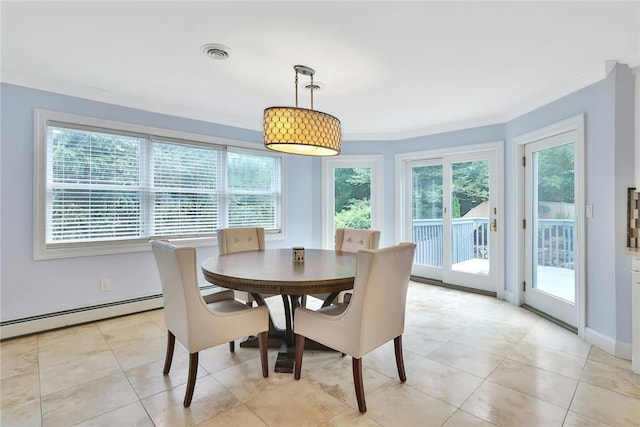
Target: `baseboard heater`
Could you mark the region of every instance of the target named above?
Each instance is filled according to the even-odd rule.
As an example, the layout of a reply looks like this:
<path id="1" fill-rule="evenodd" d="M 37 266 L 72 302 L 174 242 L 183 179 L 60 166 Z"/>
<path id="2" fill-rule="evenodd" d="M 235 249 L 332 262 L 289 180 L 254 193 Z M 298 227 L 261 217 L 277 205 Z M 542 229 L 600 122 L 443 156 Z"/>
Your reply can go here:
<path id="1" fill-rule="evenodd" d="M 0 322 L 0 340 L 46 331 L 119 316 L 156 309 L 163 307 L 162 293 L 148 296 L 67 310 L 12 320 Z"/>

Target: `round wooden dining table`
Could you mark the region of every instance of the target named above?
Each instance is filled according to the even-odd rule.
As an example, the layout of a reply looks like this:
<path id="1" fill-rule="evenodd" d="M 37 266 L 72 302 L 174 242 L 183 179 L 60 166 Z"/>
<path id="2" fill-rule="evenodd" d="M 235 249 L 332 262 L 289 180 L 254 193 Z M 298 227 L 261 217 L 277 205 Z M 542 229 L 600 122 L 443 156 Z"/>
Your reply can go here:
<path id="1" fill-rule="evenodd" d="M 268 249 L 260 251 L 238 252 L 205 259 L 201 266 L 204 277 L 209 282 L 222 287 L 251 293 L 259 305 L 266 305 L 263 295 L 282 294 L 285 318 L 285 330 L 278 328 L 270 320 L 269 337 L 270 346 L 280 346 L 275 372 L 293 372 L 294 351 L 293 316 L 296 307 L 300 305 L 301 297 L 311 294 L 330 294 L 326 301 L 330 302 L 342 291 L 353 289 L 356 267 L 356 253 L 316 249 L 304 249 L 304 261 L 293 261 L 293 249 Z M 240 343 L 240 347 L 255 346 L 253 339 Z"/>

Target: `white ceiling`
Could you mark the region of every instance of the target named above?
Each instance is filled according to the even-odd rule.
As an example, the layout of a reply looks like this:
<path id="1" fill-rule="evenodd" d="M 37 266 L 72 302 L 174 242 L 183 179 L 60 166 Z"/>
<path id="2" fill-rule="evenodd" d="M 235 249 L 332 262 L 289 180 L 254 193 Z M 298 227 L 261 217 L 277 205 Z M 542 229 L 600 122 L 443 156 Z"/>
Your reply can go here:
<path id="1" fill-rule="evenodd" d="M 341 119 L 344 139 L 397 139 L 465 127 L 502 122 L 605 77 L 607 60 L 637 66 L 640 62 L 640 2 L 503 2 L 365 1 L 343 2 L 200 1 L 192 2 L 131 1 L 108 2 L 15 2 L 1 1 L 2 81 L 170 114 L 261 131 L 263 109 L 272 105 L 294 105 L 294 64 L 303 64 L 316 69 L 315 80 L 325 87 L 315 94 L 314 107 Z M 199 51 L 205 43 L 220 43 L 232 48 L 230 59 L 216 62 Z M 309 93 L 301 90 L 300 107 L 309 107 Z M 301 84 L 308 84 L 307 77 L 301 76 Z"/>

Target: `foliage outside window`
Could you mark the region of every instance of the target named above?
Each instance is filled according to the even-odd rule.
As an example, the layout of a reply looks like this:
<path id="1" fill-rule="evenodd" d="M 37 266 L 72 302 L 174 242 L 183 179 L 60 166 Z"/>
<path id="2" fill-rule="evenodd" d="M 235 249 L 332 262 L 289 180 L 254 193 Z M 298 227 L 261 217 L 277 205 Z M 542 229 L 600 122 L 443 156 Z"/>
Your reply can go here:
<path id="1" fill-rule="evenodd" d="M 371 169 L 367 168 L 335 168 L 335 228 L 350 228 L 367 229 L 371 228 Z"/>
<path id="2" fill-rule="evenodd" d="M 158 238 L 203 238 L 215 236 L 217 229 L 227 227 L 260 226 L 271 232 L 279 232 L 281 227 L 281 156 L 261 151 L 207 143 L 60 122 L 48 121 L 46 127 L 46 214 L 44 220 L 45 248 L 98 246 L 141 243 Z"/>

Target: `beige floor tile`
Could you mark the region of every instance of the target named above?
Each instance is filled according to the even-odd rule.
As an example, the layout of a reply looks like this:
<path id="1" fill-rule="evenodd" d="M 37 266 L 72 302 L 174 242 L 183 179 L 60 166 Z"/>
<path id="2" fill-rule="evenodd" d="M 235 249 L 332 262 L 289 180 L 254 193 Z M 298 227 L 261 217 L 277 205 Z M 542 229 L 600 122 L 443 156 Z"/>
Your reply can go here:
<path id="1" fill-rule="evenodd" d="M 153 321 L 149 311 L 128 315 L 120 316 L 95 322 L 96 325 L 103 334 L 107 334 L 120 329 L 123 329 L 140 326 L 139 325 Z"/>
<path id="2" fill-rule="evenodd" d="M 43 396 L 71 387 L 72 387 L 121 372 L 120 366 L 111 351 L 102 351 L 104 352 L 87 355 L 82 358 L 76 358 L 53 365 L 43 367 L 40 371 L 40 382 L 41 392 Z"/>
<path id="3" fill-rule="evenodd" d="M 602 363 L 624 369 L 631 370 L 631 360 L 628 360 L 616 357 L 593 345 L 588 357 L 589 360 Z"/>
<path id="4" fill-rule="evenodd" d="M 27 373 L 33 373 L 38 371 L 38 359 L 37 336 L 30 336 L 28 337 L 11 339 L 0 343 L 0 357 L 1 361 L 0 365 L 1 379 L 7 378 L 16 375 Z"/>
<path id="5" fill-rule="evenodd" d="M 640 405 L 638 400 L 606 389 L 581 382 L 578 386 L 577 390 L 570 407 L 570 411 L 574 412 L 615 427 L 637 427 L 640 419 Z"/>
<path id="6" fill-rule="evenodd" d="M 485 378 L 501 363 L 504 358 L 472 347 L 452 342 L 448 342 L 427 356 L 430 359 L 480 377 Z"/>
<path id="7" fill-rule="evenodd" d="M 17 405 L 13 405 L 5 409 L 0 410 L 0 426 L 5 427 L 38 427 L 42 426 L 41 408 L 40 399 L 25 402 Z"/>
<path id="8" fill-rule="evenodd" d="M 75 424 L 138 401 L 138 398 L 122 372 L 114 375 L 62 390 L 42 397 L 42 404 L 43 426 L 67 426 Z"/>
<path id="9" fill-rule="evenodd" d="M 84 357 L 107 351 L 109 348 L 102 334 L 94 324 L 89 324 L 71 328 L 64 329 L 43 335 L 38 337 L 39 364 L 41 369 L 78 359 L 84 359 Z"/>
<path id="10" fill-rule="evenodd" d="M 610 427 L 609 425 L 573 412 L 569 411 L 566 417 L 564 422 L 563 427 Z"/>
<path id="11" fill-rule="evenodd" d="M 39 376 L 37 372 L 31 372 L 33 373 L 28 373 L 16 375 L 0 380 L 0 410 L 6 409 L 12 406 L 27 402 L 33 400 L 40 400 L 40 389 Z"/>
<path id="12" fill-rule="evenodd" d="M 581 377 L 581 381 L 623 394 L 640 399 L 640 375 L 633 373 L 630 369 L 617 367 L 602 363 L 588 360 L 585 366 Z"/>
<path id="13" fill-rule="evenodd" d="M 170 375 L 162 376 L 167 336 L 162 309 L 47 332 L 0 342 L 0 425 L 12 427 L 62 425 L 102 426 L 147 425 L 178 427 L 183 425 L 276 427 L 293 425 L 377 427 L 391 425 L 414 426 L 553 426 L 563 422 L 565 427 L 620 426 L 640 427 L 639 377 L 630 373 L 630 364 L 582 341 L 569 332 L 525 310 L 490 297 L 412 282 L 409 287 L 405 332 L 403 336 L 404 357 L 408 382 L 399 383 L 392 341 L 363 357 L 365 390 L 368 412 L 361 415 L 356 408 L 350 359 L 334 352 L 305 351 L 301 381 L 295 381 L 292 374 L 274 373 L 275 349 L 269 350 L 269 378 L 262 378 L 258 348 L 242 348 L 237 340 L 235 353 L 231 354 L 226 344 L 200 352 L 198 377 L 192 406 L 183 408 L 188 359 L 186 351 L 178 342 Z M 285 324 L 280 297 L 266 299 L 278 325 Z"/>
<path id="14" fill-rule="evenodd" d="M 301 377 L 313 384 L 334 397 L 356 409 L 358 408 L 353 377 L 352 362 L 352 358 L 348 356 L 336 360 L 335 363 L 331 363 L 325 364 L 319 367 L 309 369 L 305 367 L 303 362 L 303 369 Z M 393 381 L 397 381 L 371 369 L 363 367 L 363 380 L 365 393 L 371 393 L 388 382 Z"/>
<path id="15" fill-rule="evenodd" d="M 521 340 L 510 337 L 508 333 L 497 330 L 494 328 L 486 328 L 470 327 L 451 339 L 450 341 L 479 349 L 499 356 L 508 356 Z"/>
<path id="16" fill-rule="evenodd" d="M 380 427 L 381 425 L 370 418 L 365 414 L 360 413 L 357 409 L 348 408 L 320 426 L 325 427 Z"/>
<path id="17" fill-rule="evenodd" d="M 524 363 L 507 359 L 486 379 L 489 381 L 526 394 L 566 409 L 568 408 L 577 386 L 578 380 L 562 376 L 558 374 L 528 365 Z"/>
<path id="18" fill-rule="evenodd" d="M 198 427 L 267 427 L 267 425 L 254 413 L 245 406 L 247 405 L 239 405 L 217 416 L 198 425 Z"/>
<path id="19" fill-rule="evenodd" d="M 490 422 L 499 426 L 527 426 L 546 427 L 561 426 L 567 411 L 559 407 L 511 389 L 486 381 L 472 395 L 461 407 L 464 411 Z"/>
<path id="20" fill-rule="evenodd" d="M 235 346 L 235 353 L 230 353 L 228 344 L 221 345 L 204 350 L 199 353 L 199 363 L 210 373 L 215 373 L 222 370 L 239 364 L 254 358 L 259 358 L 259 348 L 244 348 L 240 346 L 240 341 L 236 341 Z"/>
<path id="21" fill-rule="evenodd" d="M 458 369 L 447 366 L 429 359 L 423 359 L 411 368 L 411 372 L 407 373 L 407 385 L 408 385 L 422 392 L 445 402 L 453 406 L 458 407 L 472 394 L 483 381 L 482 378 L 466 373 Z"/>
<path id="22" fill-rule="evenodd" d="M 163 330 L 167 330 L 166 323 L 165 324 L 164 310 L 162 309 L 155 309 L 157 310 L 152 310 L 148 312 L 147 312 L 150 320 L 155 323 Z"/>
<path id="23" fill-rule="evenodd" d="M 479 418 L 464 411 L 459 408 L 447 421 L 442 427 L 494 427 L 495 425 Z"/>
<path id="24" fill-rule="evenodd" d="M 391 340 L 375 350 L 363 356 L 362 361 L 363 366 L 374 370 L 381 373 L 394 380 L 399 381 L 399 376 L 395 357 L 394 342 Z M 424 358 L 408 350 L 403 346 L 403 359 L 405 367 L 405 372 L 410 372 L 412 366 Z M 348 359 L 350 356 L 346 356 Z"/>
<path id="25" fill-rule="evenodd" d="M 261 361 L 259 357 L 251 359 L 247 361 L 215 373 L 213 377 L 238 398 L 241 402 L 246 402 L 262 394 L 269 392 L 282 383 L 287 383 L 293 381 L 293 374 L 285 373 L 275 373 L 273 370 L 278 352 L 273 351 L 269 353 L 269 375 L 266 379 L 262 375 Z"/>
<path id="26" fill-rule="evenodd" d="M 435 426 L 440 426 L 455 412 L 456 408 L 441 401 L 431 397 L 405 384 L 399 383 L 389 383 L 374 392 L 366 395 L 367 416 L 384 426 L 422 426 L 426 427 Z"/>
<path id="27" fill-rule="evenodd" d="M 541 347 L 529 342 L 521 342 L 508 357 L 508 359 L 515 360 L 572 378 L 579 379 L 586 361 L 584 358 L 561 352 Z"/>
<path id="28" fill-rule="evenodd" d="M 163 375 L 164 360 L 157 361 L 152 363 L 135 367 L 124 371 L 126 376 L 137 395 L 142 399 L 178 386 L 187 383 L 189 364 L 189 355 L 183 352 L 174 355 L 169 374 Z M 209 374 L 199 365 L 196 376 L 197 380 Z"/>
<path id="29" fill-rule="evenodd" d="M 140 402 L 135 402 L 135 403 L 122 407 L 75 425 L 74 427 L 113 427 L 117 426 L 138 427 L 153 427 L 154 425 Z"/>
<path id="30" fill-rule="evenodd" d="M 138 324 L 134 327 L 128 327 L 111 330 L 103 334 L 110 348 L 113 349 L 122 346 L 134 344 L 154 338 L 161 337 L 166 337 L 167 334 L 166 330 L 162 330 L 158 325 L 150 321 Z"/>
<path id="31" fill-rule="evenodd" d="M 592 345 L 581 339 L 575 334 L 561 327 L 543 319 L 531 330 L 531 331 L 523 340 L 541 347 L 569 354 L 587 359 Z"/>
<path id="32" fill-rule="evenodd" d="M 347 405 L 303 379 L 297 381 L 293 380 L 280 385 L 269 392 L 261 395 L 246 403 L 247 407 L 263 420 L 270 426 L 317 426 L 331 419 L 344 410 Z M 283 403 L 289 408 L 295 408 L 295 410 L 283 410 Z"/>
<path id="33" fill-rule="evenodd" d="M 211 375 L 207 375 L 196 382 L 193 398 L 190 407 L 184 408 L 183 403 L 186 389 L 186 385 L 182 385 L 143 399 L 142 404 L 156 426 L 191 426 L 199 424 L 227 411 L 240 404 L 238 399 L 215 380 Z"/>
<path id="34" fill-rule="evenodd" d="M 167 336 L 150 339 L 128 345 L 119 346 L 111 350 L 123 369 L 127 370 L 138 366 L 165 359 L 167 342 Z M 176 343 L 174 350 L 174 357 L 178 354 L 182 353 L 186 354 L 186 350 L 181 346 Z"/>

